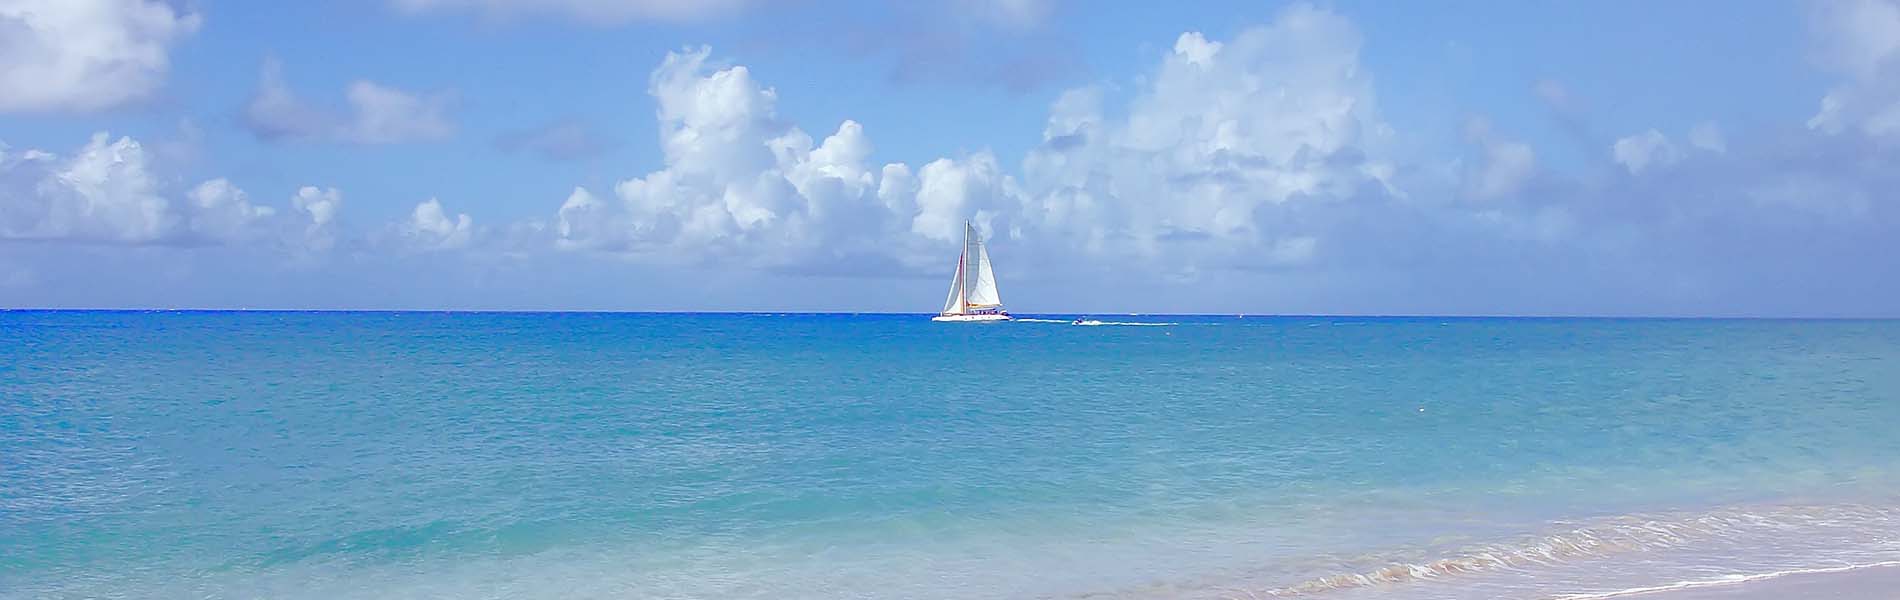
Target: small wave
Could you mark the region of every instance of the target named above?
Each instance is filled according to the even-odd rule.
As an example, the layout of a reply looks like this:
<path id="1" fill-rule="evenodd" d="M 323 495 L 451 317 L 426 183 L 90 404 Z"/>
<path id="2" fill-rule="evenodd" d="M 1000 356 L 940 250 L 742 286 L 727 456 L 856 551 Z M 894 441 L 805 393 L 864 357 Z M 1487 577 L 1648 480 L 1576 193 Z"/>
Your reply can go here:
<path id="1" fill-rule="evenodd" d="M 1891 523 L 1900 517 L 1900 509 L 1854 506 L 1835 507 L 1785 507 L 1765 513 L 1734 510 L 1690 515 L 1638 516 L 1617 517 L 1567 531 L 1505 544 L 1493 544 L 1469 548 L 1446 558 L 1419 563 L 1401 562 L 1364 572 L 1344 573 L 1311 579 L 1295 585 L 1266 591 L 1268 597 L 1302 596 L 1348 589 L 1389 585 L 1495 571 L 1554 566 L 1571 561 L 1601 558 L 1624 552 L 1666 550 L 1705 540 L 1782 533 L 1813 525 L 1850 526 L 1867 523 Z M 1565 597 L 1574 600 L 1613 596 L 1585 596 Z"/>
<path id="2" fill-rule="evenodd" d="M 1021 318 L 1016 318 L 1015 321 L 1022 322 L 1047 323 L 1068 323 L 1072 321 L 1054 319 Z"/>
<path id="3" fill-rule="evenodd" d="M 1798 575 L 1841 573 L 1873 568 L 1900 567 L 1900 561 L 1883 561 L 1874 563 L 1833 567 L 1797 569 L 1751 574 L 1737 574 L 1702 580 L 1686 581 L 1663 585 L 1633 588 L 1605 592 L 1559 595 L 1553 600 L 1600 600 L 1661 592 L 1711 587 L 1727 586 Z"/>

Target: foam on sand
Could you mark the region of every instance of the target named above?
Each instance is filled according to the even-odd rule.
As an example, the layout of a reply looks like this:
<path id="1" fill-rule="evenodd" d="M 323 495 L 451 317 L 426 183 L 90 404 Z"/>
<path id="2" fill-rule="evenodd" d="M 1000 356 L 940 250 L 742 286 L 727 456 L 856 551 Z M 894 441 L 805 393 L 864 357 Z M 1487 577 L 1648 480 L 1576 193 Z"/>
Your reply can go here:
<path id="1" fill-rule="evenodd" d="M 1597 600 L 1644 595 L 1660 595 L 1666 592 L 1733 586 L 1750 583 L 1803 575 L 1837 574 L 1876 569 L 1900 567 L 1900 560 L 1873 563 L 1802 569 L 1794 569 L 1752 574 L 1735 574 L 1700 580 L 1685 581 L 1668 584 L 1603 592 L 1559 595 L 1553 600 Z"/>

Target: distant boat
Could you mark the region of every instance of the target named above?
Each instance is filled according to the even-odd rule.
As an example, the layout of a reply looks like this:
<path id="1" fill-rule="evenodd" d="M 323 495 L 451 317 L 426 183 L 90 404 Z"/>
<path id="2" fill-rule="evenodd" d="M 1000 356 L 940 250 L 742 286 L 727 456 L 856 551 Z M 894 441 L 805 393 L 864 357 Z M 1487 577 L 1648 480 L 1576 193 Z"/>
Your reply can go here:
<path id="1" fill-rule="evenodd" d="M 1071 322 L 1072 325 L 1081 326 L 1097 326 L 1104 325 L 1104 322 L 1095 319 L 1079 318 Z"/>
<path id="2" fill-rule="evenodd" d="M 966 322 L 1006 321 L 1012 319 L 1002 306 L 989 256 L 982 240 L 972 225 L 966 221 L 963 247 L 948 296 L 941 312 L 932 321 Z"/>

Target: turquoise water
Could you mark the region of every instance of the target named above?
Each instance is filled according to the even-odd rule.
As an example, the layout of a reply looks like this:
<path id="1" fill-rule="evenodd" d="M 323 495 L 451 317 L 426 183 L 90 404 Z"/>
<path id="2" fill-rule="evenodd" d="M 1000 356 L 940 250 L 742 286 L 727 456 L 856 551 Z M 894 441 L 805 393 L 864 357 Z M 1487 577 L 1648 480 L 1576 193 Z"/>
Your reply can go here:
<path id="1" fill-rule="evenodd" d="M 939 325 L 917 315 L 819 315 L 0 312 L 0 597 L 387 598 L 1041 598 L 1101 597 L 1544 598 L 1722 575 L 1900 560 L 1900 321 L 1117 317 L 1151 326 L 1072 327 L 1061 321 Z"/>

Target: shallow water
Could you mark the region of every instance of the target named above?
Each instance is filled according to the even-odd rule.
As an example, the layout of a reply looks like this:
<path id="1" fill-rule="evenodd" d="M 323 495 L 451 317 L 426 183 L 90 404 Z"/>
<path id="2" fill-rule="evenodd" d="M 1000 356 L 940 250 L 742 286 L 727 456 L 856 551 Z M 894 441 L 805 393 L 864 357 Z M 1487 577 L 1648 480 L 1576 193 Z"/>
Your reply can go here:
<path id="1" fill-rule="evenodd" d="M 1113 322 L 1174 325 L 1073 327 L 1060 315 L 1048 323 L 936 324 L 917 316 L 843 315 L 0 312 L 0 597 L 435 598 L 950 598 L 1091 597 L 1542 598 L 1726 575 L 1900 560 L 1900 321 L 1794 321 L 1114 317 Z"/>

